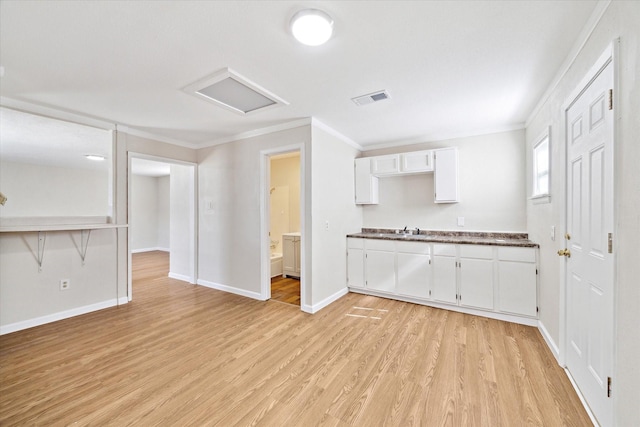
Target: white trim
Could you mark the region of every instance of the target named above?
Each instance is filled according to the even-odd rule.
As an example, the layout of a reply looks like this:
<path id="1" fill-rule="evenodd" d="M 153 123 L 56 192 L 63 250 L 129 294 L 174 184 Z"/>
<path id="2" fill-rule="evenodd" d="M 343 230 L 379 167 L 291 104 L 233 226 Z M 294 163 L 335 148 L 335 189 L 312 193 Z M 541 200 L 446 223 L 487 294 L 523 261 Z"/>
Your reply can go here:
<path id="1" fill-rule="evenodd" d="M 169 272 L 167 277 L 174 279 L 190 283 L 191 284 L 195 284 L 195 279 L 194 281 L 193 277 L 181 274 L 173 273 L 174 272 Z"/>
<path id="2" fill-rule="evenodd" d="M 599 424 L 581 392 L 570 373 L 565 367 L 564 371 L 581 402 L 591 421 L 594 427 L 598 427 Z"/>
<path id="3" fill-rule="evenodd" d="M 311 118 L 304 118 L 281 124 L 270 126 L 241 133 L 204 143 L 197 146 L 198 149 L 211 147 L 254 137 L 273 133 L 285 130 L 296 128 L 307 125 L 310 125 L 312 121 Z"/>
<path id="4" fill-rule="evenodd" d="M 250 298 L 257 300 L 264 301 L 260 293 L 247 290 L 217 283 L 208 281 L 202 279 L 198 279 L 197 284 L 205 287 L 238 295 Z"/>
<path id="5" fill-rule="evenodd" d="M 480 129 L 473 131 L 468 131 L 457 133 L 438 133 L 405 140 L 401 140 L 369 145 L 363 145 L 362 151 L 366 152 L 379 149 L 401 147 L 411 145 L 434 142 L 441 142 L 449 140 L 486 135 L 508 132 L 525 129 L 524 123 L 506 125 L 493 128 Z"/>
<path id="6" fill-rule="evenodd" d="M 117 124 L 117 130 L 126 134 L 147 139 L 151 139 L 157 141 L 166 143 L 187 148 L 194 149 L 202 148 L 203 147 L 195 143 L 190 143 L 178 140 L 168 137 L 160 135 L 150 132 L 137 129 L 138 128 Z"/>
<path id="7" fill-rule="evenodd" d="M 581 31 L 574 44 L 570 52 L 556 74 L 551 83 L 529 115 L 525 123 L 525 127 L 529 127 L 531 123 L 543 107 L 548 101 L 551 95 L 574 63 L 576 59 L 581 52 L 598 24 L 611 3 L 611 0 L 599 0 L 587 22 Z"/>
<path id="8" fill-rule="evenodd" d="M 301 310 L 307 313 L 312 314 L 316 313 L 330 304 L 336 301 L 345 295 L 349 293 L 349 288 L 345 287 L 319 302 L 311 306 L 306 304 L 302 305 L 301 303 Z"/>
<path id="9" fill-rule="evenodd" d="M 10 324 L 6 325 L 0 326 L 0 335 L 6 334 L 30 328 L 69 318 L 108 308 L 127 303 L 127 297 L 116 299 L 116 298 L 96 303 L 67 310 Z"/>
<path id="10" fill-rule="evenodd" d="M 124 297 L 119 297 L 117 303 L 118 301 L 118 305 L 122 305 L 126 304 L 131 300 L 127 297 L 129 296 L 122 296 Z"/>
<path id="11" fill-rule="evenodd" d="M 546 204 L 551 203 L 551 196 L 547 194 L 542 194 L 544 195 L 539 195 L 530 197 L 529 200 L 533 202 L 531 203 L 535 205 L 542 204 Z"/>
<path id="12" fill-rule="evenodd" d="M 169 252 L 170 251 L 169 248 L 157 247 L 153 247 L 151 248 L 146 248 L 136 249 L 132 249 L 131 252 L 132 254 L 137 253 L 141 253 L 155 251 Z"/>
<path id="13" fill-rule="evenodd" d="M 360 151 L 364 151 L 364 148 L 359 144 L 332 128 L 328 126 L 319 120 L 312 117 L 311 120 L 311 124 L 316 127 L 331 135 L 352 147 Z"/>
<path id="14" fill-rule="evenodd" d="M 560 351 L 558 346 L 553 339 L 549 333 L 541 320 L 539 320 L 537 326 L 541 334 L 547 345 L 558 362 L 559 364 Z"/>
<path id="15" fill-rule="evenodd" d="M 0 105 L 9 108 L 33 114 L 57 119 L 106 130 L 116 130 L 116 124 L 102 119 L 65 110 L 58 107 L 53 108 L 48 106 L 17 100 L 5 97 L 0 97 Z"/>
<path id="16" fill-rule="evenodd" d="M 425 300 L 418 298 L 403 296 L 395 294 L 389 294 L 369 289 L 348 288 L 349 292 L 375 296 L 418 304 L 472 315 L 515 323 L 534 327 L 538 325 L 538 320 L 535 318 L 531 318 L 509 314 L 457 306 Z"/>

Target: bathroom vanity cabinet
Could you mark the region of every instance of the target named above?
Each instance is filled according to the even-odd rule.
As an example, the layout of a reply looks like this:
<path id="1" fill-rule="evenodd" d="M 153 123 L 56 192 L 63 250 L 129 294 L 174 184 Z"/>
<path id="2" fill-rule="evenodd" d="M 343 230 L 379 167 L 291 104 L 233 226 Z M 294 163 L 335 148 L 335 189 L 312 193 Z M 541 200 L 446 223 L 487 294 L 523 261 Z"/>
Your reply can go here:
<path id="1" fill-rule="evenodd" d="M 283 277 L 293 277 L 300 278 L 300 233 L 287 233 L 283 235 Z"/>

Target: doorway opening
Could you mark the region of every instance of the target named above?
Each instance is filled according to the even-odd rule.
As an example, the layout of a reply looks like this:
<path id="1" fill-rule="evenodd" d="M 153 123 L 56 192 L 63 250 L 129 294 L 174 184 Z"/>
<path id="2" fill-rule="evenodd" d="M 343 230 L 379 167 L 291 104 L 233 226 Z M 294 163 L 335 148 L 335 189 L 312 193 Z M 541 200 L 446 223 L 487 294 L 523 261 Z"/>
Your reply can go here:
<path id="1" fill-rule="evenodd" d="M 301 249 L 300 242 L 300 151 L 285 153 L 270 156 L 269 193 L 269 233 L 270 265 L 271 299 L 282 302 L 300 306 L 300 253 Z"/>
<path id="2" fill-rule="evenodd" d="M 128 259 L 128 298 L 132 301 L 134 276 L 139 277 L 148 274 L 154 274 L 196 284 L 196 206 L 195 202 L 196 186 L 196 164 L 134 153 L 129 153 L 128 184 L 128 216 L 129 220 Z"/>
<path id="3" fill-rule="evenodd" d="M 305 209 L 305 147 L 303 143 L 262 150 L 260 154 L 261 179 L 261 299 L 266 300 L 272 299 L 299 306 L 302 311 L 310 311 L 305 297 L 308 294 L 305 261 L 308 256 L 306 248 Z"/>

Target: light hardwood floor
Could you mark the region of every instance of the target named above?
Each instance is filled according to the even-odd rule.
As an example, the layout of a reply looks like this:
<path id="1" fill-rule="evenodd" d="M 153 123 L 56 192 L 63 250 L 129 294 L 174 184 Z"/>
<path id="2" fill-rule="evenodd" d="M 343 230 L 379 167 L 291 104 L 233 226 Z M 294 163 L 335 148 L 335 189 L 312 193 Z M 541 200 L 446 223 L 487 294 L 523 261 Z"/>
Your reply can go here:
<path id="1" fill-rule="evenodd" d="M 591 424 L 568 380 L 534 328 L 358 294 L 349 294 L 312 316 L 294 306 L 273 302 L 262 302 L 166 278 L 169 258 L 163 253 L 134 254 L 134 299 L 131 303 L 0 337 L 0 426 L 27 425 L 200 426 L 219 425 L 311 426 L 315 425 L 352 426 L 587 426 Z"/>
<path id="2" fill-rule="evenodd" d="M 288 277 L 284 278 L 281 276 L 277 276 L 271 279 L 271 299 L 277 301 L 300 306 L 300 280 Z"/>

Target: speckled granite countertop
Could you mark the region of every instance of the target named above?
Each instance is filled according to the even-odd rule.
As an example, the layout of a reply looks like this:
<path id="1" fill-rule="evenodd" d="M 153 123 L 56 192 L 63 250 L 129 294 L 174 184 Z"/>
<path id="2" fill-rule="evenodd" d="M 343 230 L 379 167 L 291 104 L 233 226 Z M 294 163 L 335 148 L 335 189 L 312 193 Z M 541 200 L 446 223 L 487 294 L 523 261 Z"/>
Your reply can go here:
<path id="1" fill-rule="evenodd" d="M 402 230 L 390 229 L 383 229 L 363 228 L 361 232 L 347 235 L 346 237 L 357 238 L 387 240 L 427 242 L 457 244 L 466 244 L 521 247 L 539 247 L 539 245 L 529 240 L 527 233 L 477 232 L 443 231 L 427 230 L 420 230 L 420 234 L 402 234 Z M 415 233 L 414 229 L 411 233 Z M 396 231 L 400 231 L 399 235 Z"/>

